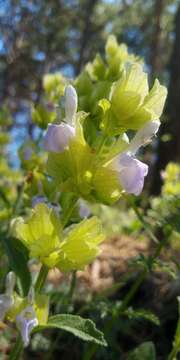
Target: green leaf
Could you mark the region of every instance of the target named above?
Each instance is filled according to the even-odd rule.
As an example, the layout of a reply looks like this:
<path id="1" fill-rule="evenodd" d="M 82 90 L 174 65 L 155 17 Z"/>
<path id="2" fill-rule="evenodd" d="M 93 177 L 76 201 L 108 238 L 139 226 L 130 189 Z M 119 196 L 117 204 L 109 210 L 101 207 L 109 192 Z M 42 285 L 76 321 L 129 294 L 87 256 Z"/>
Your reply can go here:
<path id="1" fill-rule="evenodd" d="M 127 309 L 124 314 L 128 316 L 129 319 L 136 319 L 141 318 L 149 321 L 157 325 L 160 325 L 160 322 L 157 316 L 155 315 L 150 311 L 143 309 L 135 310 L 131 307 Z"/>
<path id="2" fill-rule="evenodd" d="M 98 330 L 92 320 L 86 319 L 84 319 L 79 316 L 74 315 L 62 314 L 50 317 L 48 322 L 47 325 L 43 326 L 38 326 L 35 330 L 35 331 L 39 331 L 50 328 L 58 328 L 58 329 L 67 331 L 73 334 L 81 339 L 85 341 L 92 342 L 102 346 L 107 346 L 106 339 L 105 341 L 103 333 Z"/>
<path id="3" fill-rule="evenodd" d="M 49 111 L 44 107 L 41 105 L 35 106 L 37 107 L 32 108 L 32 114 L 31 112 L 33 122 L 42 129 L 46 129 L 48 123 L 52 123 L 55 121 L 56 117 L 56 113 L 53 111 Z"/>
<path id="4" fill-rule="evenodd" d="M 139 346 L 128 355 L 127 360 L 155 360 L 156 358 L 156 353 L 154 344 L 151 342 L 145 342 Z"/>
<path id="5" fill-rule="evenodd" d="M 180 352 L 180 297 L 176 298 L 178 299 L 178 307 L 179 317 L 178 321 L 175 335 L 173 343 L 173 347 L 171 353 L 169 355 L 168 360 L 174 360 L 176 359 L 176 355 Z"/>
<path id="6" fill-rule="evenodd" d="M 11 268 L 16 274 L 20 281 L 22 289 L 22 295 L 25 296 L 27 295 L 31 282 L 31 278 L 29 270 L 27 264 L 28 259 L 27 252 L 24 246 L 17 239 L 13 239 L 8 237 L 4 237 L 2 238 L 6 253 L 8 257 L 10 266 Z"/>

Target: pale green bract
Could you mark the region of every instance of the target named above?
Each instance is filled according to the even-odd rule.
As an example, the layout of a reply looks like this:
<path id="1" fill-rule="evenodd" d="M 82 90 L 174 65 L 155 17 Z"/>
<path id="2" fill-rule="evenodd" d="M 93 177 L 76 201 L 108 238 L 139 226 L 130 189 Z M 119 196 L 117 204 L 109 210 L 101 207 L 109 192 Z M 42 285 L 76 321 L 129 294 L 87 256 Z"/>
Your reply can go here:
<path id="1" fill-rule="evenodd" d="M 100 221 L 95 217 L 83 221 L 78 224 L 71 227 L 69 231 L 64 234 L 62 230 L 62 225 L 55 211 L 44 204 L 41 203 L 36 205 L 30 217 L 25 223 L 23 219 L 17 219 L 16 223 L 14 224 L 16 237 L 19 238 L 30 251 L 30 257 L 37 258 L 44 264 L 51 268 L 55 266 L 64 271 L 77 269 L 81 269 L 95 258 L 99 252 L 99 244 L 104 240 L 104 236 L 101 227 Z"/>
<path id="2" fill-rule="evenodd" d="M 147 73 L 144 72 L 142 64 L 135 63 L 129 65 L 124 69 L 123 74 L 117 82 L 113 84 L 109 100 L 106 99 L 106 104 L 102 103 L 102 99 L 99 105 L 103 108 L 103 113 L 101 125 L 101 129 L 110 135 L 117 135 L 129 130 L 138 130 L 147 122 L 153 120 L 158 120 L 162 113 L 167 94 L 167 89 L 156 80 L 151 90 L 149 90 Z"/>

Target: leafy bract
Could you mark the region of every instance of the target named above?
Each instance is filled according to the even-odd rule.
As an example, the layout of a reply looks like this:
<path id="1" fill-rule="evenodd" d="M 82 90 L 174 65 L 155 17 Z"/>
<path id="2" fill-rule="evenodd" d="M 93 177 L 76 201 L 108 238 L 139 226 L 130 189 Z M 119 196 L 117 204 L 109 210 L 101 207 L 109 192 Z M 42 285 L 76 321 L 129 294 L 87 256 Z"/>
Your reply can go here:
<path id="1" fill-rule="evenodd" d="M 98 255 L 99 251 L 99 245 L 104 239 L 104 235 L 102 231 L 101 222 L 95 217 L 90 218 L 92 219 L 87 219 L 76 225 L 70 230 L 65 238 L 63 243 L 61 247 L 60 259 L 57 265 L 61 270 L 65 271 L 78 269 L 82 269 L 85 265 L 89 263 Z"/>
<path id="2" fill-rule="evenodd" d="M 49 296 L 48 296 L 44 294 L 36 294 L 33 305 L 38 321 L 39 325 L 44 325 L 46 324 L 48 320 L 49 308 Z M 14 293 L 14 303 L 13 305 L 8 312 L 6 316 L 8 320 L 12 322 L 16 320 L 16 316 L 22 312 L 28 305 L 28 298 L 26 297 L 22 298 L 16 293 Z"/>
<path id="3" fill-rule="evenodd" d="M 44 264 L 50 267 L 56 266 L 64 271 L 68 271 L 76 269 L 81 269 L 95 258 L 99 252 L 99 245 L 104 239 L 100 221 L 95 217 L 85 220 L 74 226 L 70 227 L 69 231 L 62 232 L 62 226 L 56 212 L 45 204 L 41 204 L 36 205 L 28 221 L 26 222 L 21 218 L 17 219 L 14 226 L 16 235 L 30 251 L 30 256 L 37 258 Z"/>
<path id="4" fill-rule="evenodd" d="M 38 258 L 42 261 L 49 266 L 54 266 L 57 261 L 58 254 L 56 250 L 58 248 L 60 239 L 61 231 L 61 225 L 55 212 L 52 208 L 50 208 L 44 204 L 41 203 L 36 205 L 35 209 L 32 210 L 31 216 L 27 223 L 21 218 L 17 220 L 15 232 L 17 236 L 24 244 L 30 251 L 30 256 Z"/>
<path id="5" fill-rule="evenodd" d="M 147 121 L 158 120 L 161 115 L 164 105 L 167 93 L 167 89 L 156 80 L 151 90 L 149 92 L 147 73 L 144 72 L 141 64 L 135 63 L 131 64 L 125 68 L 121 77 L 112 87 L 112 88 L 109 100 L 109 104 L 101 101 L 100 105 L 103 109 L 103 115 L 101 125 L 103 130 L 104 127 L 109 135 L 117 135 L 127 130 L 137 130 L 144 125 Z"/>

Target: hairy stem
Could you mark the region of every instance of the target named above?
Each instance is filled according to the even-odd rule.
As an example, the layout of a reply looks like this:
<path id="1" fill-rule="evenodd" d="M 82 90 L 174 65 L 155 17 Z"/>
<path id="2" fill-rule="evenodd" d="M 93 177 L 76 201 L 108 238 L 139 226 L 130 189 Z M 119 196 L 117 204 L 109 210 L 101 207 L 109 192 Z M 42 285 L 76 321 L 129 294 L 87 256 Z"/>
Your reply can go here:
<path id="1" fill-rule="evenodd" d="M 62 216 L 61 222 L 63 226 L 63 228 L 67 225 L 70 219 L 75 206 L 77 202 L 77 198 L 75 196 L 71 201 L 71 202 L 66 210 L 65 210 L 63 215 Z"/>
<path id="2" fill-rule="evenodd" d="M 10 360 L 18 360 L 20 357 L 22 353 L 23 349 L 23 345 L 20 334 L 17 338 L 16 342 L 10 354 L 9 359 Z"/>

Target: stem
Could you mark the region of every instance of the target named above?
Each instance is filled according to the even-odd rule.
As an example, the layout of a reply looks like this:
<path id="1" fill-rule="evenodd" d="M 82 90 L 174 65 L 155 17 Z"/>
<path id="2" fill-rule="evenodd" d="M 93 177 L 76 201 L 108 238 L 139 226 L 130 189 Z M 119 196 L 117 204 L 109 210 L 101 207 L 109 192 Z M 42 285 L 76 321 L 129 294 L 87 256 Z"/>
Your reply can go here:
<path id="1" fill-rule="evenodd" d="M 66 297 L 66 300 L 65 305 L 67 309 L 70 303 L 72 303 L 72 299 L 74 292 L 76 284 L 76 271 L 73 271 L 72 273 L 72 277 L 71 279 L 69 291 Z M 51 360 L 53 357 L 53 353 L 60 340 L 62 336 L 62 333 L 58 332 L 57 336 L 51 347 L 51 348 L 47 355 L 45 359 L 47 360 Z"/>
<path id="2" fill-rule="evenodd" d="M 38 277 L 35 284 L 35 290 L 36 292 L 40 292 L 45 282 L 46 278 L 48 274 L 49 269 L 47 266 L 43 265 L 42 266 L 39 273 Z M 77 201 L 77 199 L 75 198 L 73 198 L 70 205 L 69 204 L 69 208 L 68 206 L 66 213 L 65 211 L 64 213 L 61 221 L 64 228 L 66 224 L 67 224 L 70 218 L 75 205 Z M 73 288 L 75 285 L 75 277 L 72 278 L 73 282 L 72 281 Z M 73 276 L 75 276 L 74 274 Z"/>
<path id="3" fill-rule="evenodd" d="M 177 353 L 178 355 L 179 348 L 177 349 L 176 347 L 173 349 L 172 350 L 168 357 L 168 360 L 175 360 L 176 358 Z"/>
<path id="4" fill-rule="evenodd" d="M 49 268 L 47 266 L 43 265 L 42 266 L 38 275 L 35 285 L 35 287 L 34 287 L 36 292 L 40 292 L 45 282 L 46 278 L 48 274 Z"/>
<path id="5" fill-rule="evenodd" d="M 23 194 L 25 185 L 25 180 L 21 185 L 19 190 L 18 195 L 16 199 L 15 203 L 13 207 L 13 216 L 16 214 L 18 214 L 19 208 L 20 207 Z"/>
<path id="6" fill-rule="evenodd" d="M 104 134 L 103 135 L 100 142 L 97 150 L 99 156 L 101 154 L 102 150 L 107 138 L 107 136 L 108 135 Z"/>
<path id="7" fill-rule="evenodd" d="M 140 273 L 136 280 L 129 291 L 126 295 L 124 299 L 120 308 L 120 313 L 124 311 L 127 307 L 133 298 L 141 284 L 142 284 L 145 278 L 147 273 L 147 269 L 144 270 L 144 271 Z"/>
<path id="8" fill-rule="evenodd" d="M 140 221 L 141 221 L 146 232 L 149 236 L 157 245 L 157 247 L 153 256 L 151 259 L 151 264 L 153 264 L 153 262 L 160 254 L 162 249 L 168 240 L 165 238 L 160 242 L 152 232 L 149 226 L 146 222 L 134 203 L 134 202 L 131 201 L 131 206 L 132 206 Z M 144 280 L 149 270 L 145 268 L 139 275 L 127 294 L 126 295 L 124 299 L 117 315 L 121 315 L 126 309 Z M 96 351 L 98 346 L 94 344 L 92 346 L 88 348 L 84 355 L 83 360 L 91 360 Z M 116 317 L 112 317 L 108 322 L 106 326 L 104 331 L 105 335 L 108 335 L 111 330 L 113 325 L 116 320 L 117 316 Z M 173 360 L 173 356 L 177 354 L 177 351 L 173 349 L 172 353 L 170 354 L 170 358 L 167 359 L 169 360 Z"/>
<path id="9" fill-rule="evenodd" d="M 17 360 L 19 359 L 21 354 L 23 350 L 23 344 L 21 338 L 21 336 L 19 335 L 16 340 L 16 342 L 10 354 L 9 359 L 10 360 Z"/>
<path id="10" fill-rule="evenodd" d="M 129 200 L 130 204 L 138 218 L 142 224 L 145 230 L 145 231 L 150 238 L 156 243 L 159 243 L 159 241 L 155 235 L 153 233 L 150 228 L 149 224 L 145 221 L 143 216 L 135 204 L 133 200 L 131 200 L 131 197 Z"/>
<path id="11" fill-rule="evenodd" d="M 69 221 L 75 206 L 76 202 L 77 202 L 77 198 L 75 196 L 71 201 L 71 202 L 66 210 L 65 212 L 64 210 L 64 213 L 62 217 L 61 222 L 63 226 L 63 228 L 67 225 L 68 221 Z"/>
<path id="12" fill-rule="evenodd" d="M 73 296 L 76 285 L 76 271 L 74 271 L 73 270 L 72 275 L 69 291 L 68 296 L 69 301 L 71 301 Z"/>

